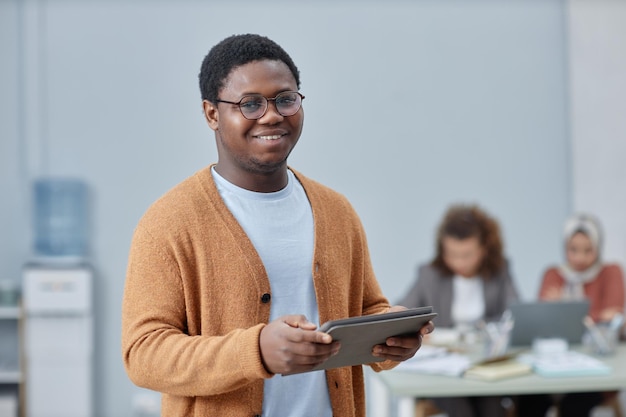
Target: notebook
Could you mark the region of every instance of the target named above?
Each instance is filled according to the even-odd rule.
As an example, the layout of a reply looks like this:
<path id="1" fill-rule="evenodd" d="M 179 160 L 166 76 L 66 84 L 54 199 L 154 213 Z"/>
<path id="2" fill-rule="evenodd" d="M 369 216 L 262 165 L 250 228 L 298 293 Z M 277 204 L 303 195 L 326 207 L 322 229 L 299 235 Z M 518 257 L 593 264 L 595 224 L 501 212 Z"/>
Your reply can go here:
<path id="1" fill-rule="evenodd" d="M 487 381 L 493 381 L 525 375 L 532 373 L 533 369 L 530 364 L 518 361 L 514 359 L 510 359 L 501 361 L 475 365 L 466 370 L 463 376 L 468 379 L 475 379 Z"/>
<path id="2" fill-rule="evenodd" d="M 571 344 L 581 344 L 585 328 L 582 319 L 588 314 L 589 306 L 589 300 L 581 300 L 579 301 L 546 301 L 524 302 L 514 304 L 510 308 L 514 321 L 514 325 L 511 333 L 510 346 L 530 346 L 535 338 L 561 338 L 567 340 Z"/>

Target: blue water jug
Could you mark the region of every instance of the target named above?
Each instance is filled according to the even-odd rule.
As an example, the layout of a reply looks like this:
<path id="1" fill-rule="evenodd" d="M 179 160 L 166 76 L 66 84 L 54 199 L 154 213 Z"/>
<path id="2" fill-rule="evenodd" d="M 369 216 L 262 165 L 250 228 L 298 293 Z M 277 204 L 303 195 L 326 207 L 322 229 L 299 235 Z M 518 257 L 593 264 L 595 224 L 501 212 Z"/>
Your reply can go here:
<path id="1" fill-rule="evenodd" d="M 69 178 L 42 178 L 34 181 L 34 224 L 35 252 L 37 256 L 54 257 L 85 257 L 88 249 L 87 186 L 82 180 Z"/>

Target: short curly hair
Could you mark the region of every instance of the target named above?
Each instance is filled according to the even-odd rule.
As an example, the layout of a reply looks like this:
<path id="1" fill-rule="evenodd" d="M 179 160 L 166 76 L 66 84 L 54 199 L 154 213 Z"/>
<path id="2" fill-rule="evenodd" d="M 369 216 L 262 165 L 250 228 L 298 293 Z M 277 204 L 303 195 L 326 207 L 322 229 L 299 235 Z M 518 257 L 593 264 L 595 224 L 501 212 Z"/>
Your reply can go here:
<path id="1" fill-rule="evenodd" d="M 199 75 L 199 82 L 202 99 L 216 104 L 220 90 L 224 87 L 224 82 L 233 70 L 238 67 L 254 61 L 263 60 L 271 60 L 282 61 L 287 65 L 294 77 L 299 90 L 300 87 L 300 78 L 298 69 L 291 58 L 283 48 L 275 42 L 264 36 L 253 34 L 243 34 L 239 35 L 232 35 L 224 39 L 214 46 L 210 50 L 204 58 Z"/>
<path id="2" fill-rule="evenodd" d="M 436 255 L 432 262 L 433 266 L 448 275 L 454 274 L 443 260 L 443 237 L 450 237 L 461 240 L 474 237 L 478 238 L 479 243 L 485 251 L 485 255 L 478 272 L 480 276 L 487 279 L 497 274 L 505 265 L 505 258 L 503 254 L 503 242 L 501 237 L 500 228 L 497 221 L 476 205 L 467 205 L 459 204 L 450 206 L 438 228 L 436 244 Z"/>

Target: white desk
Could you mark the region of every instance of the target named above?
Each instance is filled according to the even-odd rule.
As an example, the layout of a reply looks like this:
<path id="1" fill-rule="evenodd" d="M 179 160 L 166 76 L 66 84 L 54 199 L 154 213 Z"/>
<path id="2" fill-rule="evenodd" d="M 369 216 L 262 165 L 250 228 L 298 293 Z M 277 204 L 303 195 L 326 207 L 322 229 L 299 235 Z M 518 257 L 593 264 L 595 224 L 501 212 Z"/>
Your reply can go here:
<path id="1" fill-rule="evenodd" d="M 508 395 L 546 393 L 558 393 L 619 390 L 626 387 L 626 344 L 621 344 L 615 355 L 601 359 L 613 369 L 610 375 L 600 376 L 549 378 L 533 374 L 492 382 L 471 380 L 454 377 L 422 374 L 407 370 L 390 370 L 376 373 L 368 369 L 368 394 L 369 408 L 374 411 L 371 416 L 385 416 L 414 417 L 414 398 L 419 397 L 424 398 L 446 396 L 463 396 Z"/>

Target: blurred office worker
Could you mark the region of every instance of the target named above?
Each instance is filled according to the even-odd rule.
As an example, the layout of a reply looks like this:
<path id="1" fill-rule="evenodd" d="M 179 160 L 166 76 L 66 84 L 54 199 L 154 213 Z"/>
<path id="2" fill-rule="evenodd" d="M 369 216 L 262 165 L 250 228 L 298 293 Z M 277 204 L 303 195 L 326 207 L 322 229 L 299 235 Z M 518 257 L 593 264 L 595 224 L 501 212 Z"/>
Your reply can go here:
<path id="1" fill-rule="evenodd" d="M 602 258 L 602 244 L 603 237 L 601 225 L 595 216 L 585 213 L 579 213 L 571 216 L 565 223 L 563 234 L 565 262 L 560 265 L 550 267 L 544 272 L 538 298 L 548 301 L 588 299 L 590 303 L 589 315 L 595 323 L 607 323 L 623 314 L 625 298 L 623 272 L 619 265 L 605 262 Z M 590 392 L 567 394 L 557 401 L 560 417 L 588 417 L 593 408 L 608 400 L 616 392 Z M 549 396 L 538 396 L 520 397 L 519 411 L 543 415 L 551 405 Z"/>
<path id="2" fill-rule="evenodd" d="M 460 204 L 449 207 L 438 228 L 436 239 L 436 254 L 432 262 L 419 266 L 416 280 L 404 298 L 400 300 L 400 304 L 409 307 L 432 305 L 438 315 L 434 320 L 438 330 L 445 328 L 456 330 L 461 337 L 469 337 L 482 322 L 499 320 L 509 305 L 518 300 L 518 293 L 509 270 L 508 262 L 503 253 L 503 242 L 498 222 L 478 206 Z M 496 417 L 505 415 L 501 397 L 486 397 L 446 398 L 435 398 L 431 400 L 451 417 Z"/>
<path id="3" fill-rule="evenodd" d="M 567 220 L 564 229 L 564 240 L 565 262 L 558 266 L 550 267 L 545 273 L 542 280 L 539 296 L 540 300 L 558 300 L 587 299 L 591 302 L 589 314 L 595 322 L 606 322 L 612 320 L 615 315 L 624 313 L 624 279 L 622 270 L 619 265 L 612 263 L 605 263 L 601 257 L 602 243 L 602 231 L 599 221 L 593 216 L 589 214 L 575 214 Z"/>

